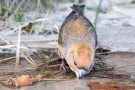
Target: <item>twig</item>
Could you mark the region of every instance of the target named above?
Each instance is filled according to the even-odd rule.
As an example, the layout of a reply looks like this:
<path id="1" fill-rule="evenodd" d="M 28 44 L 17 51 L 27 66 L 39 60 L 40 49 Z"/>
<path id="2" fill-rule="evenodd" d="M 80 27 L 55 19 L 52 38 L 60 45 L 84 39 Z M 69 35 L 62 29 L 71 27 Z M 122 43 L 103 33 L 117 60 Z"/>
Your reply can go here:
<path id="1" fill-rule="evenodd" d="M 28 45 L 28 47 L 36 48 L 40 48 L 49 49 L 57 49 L 57 46 L 40 46 L 32 45 Z"/>
<path id="2" fill-rule="evenodd" d="M 55 59 L 51 59 L 50 63 L 60 60 L 60 58 L 53 58 Z"/>
<path id="3" fill-rule="evenodd" d="M 62 64 L 57 64 L 55 65 L 49 65 L 48 68 L 54 68 L 62 66 L 60 65 Z"/>
<path id="4" fill-rule="evenodd" d="M 11 60 L 16 58 L 14 57 L 10 57 L 8 58 L 7 58 L 0 60 L 0 64 L 3 63 L 10 61 Z"/>

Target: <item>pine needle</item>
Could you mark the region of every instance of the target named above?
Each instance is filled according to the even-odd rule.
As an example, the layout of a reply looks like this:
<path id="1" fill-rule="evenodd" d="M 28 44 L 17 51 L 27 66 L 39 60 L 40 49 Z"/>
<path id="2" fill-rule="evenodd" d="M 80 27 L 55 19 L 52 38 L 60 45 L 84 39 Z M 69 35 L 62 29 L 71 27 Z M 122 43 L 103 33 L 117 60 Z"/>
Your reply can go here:
<path id="1" fill-rule="evenodd" d="M 53 54 L 54 51 L 53 51 L 50 56 L 48 62 L 46 62 L 45 66 L 42 66 L 44 67 L 40 70 L 39 74 L 43 74 L 44 72 L 47 68 L 52 58 Z"/>

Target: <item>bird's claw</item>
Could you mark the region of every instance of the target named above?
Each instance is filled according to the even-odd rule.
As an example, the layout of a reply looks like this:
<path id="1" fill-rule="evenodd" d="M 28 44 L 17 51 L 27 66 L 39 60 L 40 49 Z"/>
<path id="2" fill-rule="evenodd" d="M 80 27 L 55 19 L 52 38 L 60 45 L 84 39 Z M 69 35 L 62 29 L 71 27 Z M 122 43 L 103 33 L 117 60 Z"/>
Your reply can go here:
<path id="1" fill-rule="evenodd" d="M 64 61 L 63 59 L 60 67 L 60 70 L 65 70 L 65 71 L 70 68 L 66 65 L 65 59 Z"/>

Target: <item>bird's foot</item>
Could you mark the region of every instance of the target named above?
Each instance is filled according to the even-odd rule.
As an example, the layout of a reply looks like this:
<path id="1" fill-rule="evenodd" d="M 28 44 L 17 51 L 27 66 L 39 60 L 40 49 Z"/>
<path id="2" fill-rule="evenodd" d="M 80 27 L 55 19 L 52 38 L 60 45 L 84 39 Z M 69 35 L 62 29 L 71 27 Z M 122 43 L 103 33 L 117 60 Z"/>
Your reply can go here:
<path id="1" fill-rule="evenodd" d="M 69 70 L 69 68 L 65 60 L 63 58 L 62 60 L 62 64 L 61 62 L 60 70 L 65 70 L 65 72 L 68 68 Z"/>
<path id="2" fill-rule="evenodd" d="M 94 67 L 93 65 L 92 71 L 106 70 L 112 70 L 114 68 L 103 61 L 101 56 L 99 55 L 95 55 L 95 59 L 96 59 L 94 62 Z"/>

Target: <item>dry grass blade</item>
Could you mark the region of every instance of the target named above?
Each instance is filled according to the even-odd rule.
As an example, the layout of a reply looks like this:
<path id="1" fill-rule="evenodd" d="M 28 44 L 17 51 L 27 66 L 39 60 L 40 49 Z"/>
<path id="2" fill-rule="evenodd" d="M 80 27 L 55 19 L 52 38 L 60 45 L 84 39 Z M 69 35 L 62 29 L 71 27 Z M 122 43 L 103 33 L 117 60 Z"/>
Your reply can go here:
<path id="1" fill-rule="evenodd" d="M 57 25 L 53 23 L 58 33 L 59 33 L 59 30 L 57 26 L 55 26 Z"/>
<path id="2" fill-rule="evenodd" d="M 21 0 L 21 1 L 15 11 L 13 15 L 13 19 L 15 15 L 22 4 L 25 0 Z"/>
<path id="3" fill-rule="evenodd" d="M 0 60 L 0 64 L 3 63 L 5 63 L 13 59 L 15 59 L 15 57 L 10 57 L 8 58 L 7 58 Z"/>
<path id="4" fill-rule="evenodd" d="M 28 59 L 24 53 L 21 54 L 23 58 L 24 57 L 29 63 L 31 63 L 34 67 L 35 65 L 32 61 Z"/>
<path id="5" fill-rule="evenodd" d="M 26 26 L 30 23 L 34 23 L 44 21 L 46 20 L 47 21 L 51 24 L 53 24 L 57 31 L 58 33 L 59 31 L 57 26 L 55 26 L 57 25 L 51 22 L 46 18 L 40 18 L 42 19 L 38 19 L 34 21 L 28 22 L 21 26 L 21 28 Z M 9 35 L 18 30 L 19 28 L 18 27 L 13 30 L 9 32 L 4 35 L 5 36 Z"/>
<path id="6" fill-rule="evenodd" d="M 15 69 L 16 69 L 19 63 L 20 55 L 20 37 L 21 27 L 19 26 L 18 38 L 17 42 L 18 40 L 17 44 L 16 57 Z"/>
<path id="7" fill-rule="evenodd" d="M 6 39 L 1 36 L 0 37 L 0 38 L 8 44 L 11 45 Z"/>
<path id="8" fill-rule="evenodd" d="M 44 39 L 32 40 L 21 40 L 21 42 L 52 42 L 56 40 L 58 40 L 53 38 L 51 39 Z M 17 41 L 12 41 L 15 42 Z"/>
<path id="9" fill-rule="evenodd" d="M 28 47 L 36 48 L 40 48 L 49 49 L 57 49 L 57 46 L 40 46 L 32 45 L 28 45 Z"/>
<path id="10" fill-rule="evenodd" d="M 41 26 L 39 30 L 39 32 L 43 32 L 42 29 L 45 23 L 45 22 L 44 20 L 41 24 Z"/>
<path id="11" fill-rule="evenodd" d="M 0 46 L 0 49 L 5 48 L 12 48 L 18 46 L 16 45 L 3 45 L 5 46 Z M 20 48 L 26 49 L 30 49 L 29 48 L 22 46 L 20 46 Z"/>
<path id="12" fill-rule="evenodd" d="M 30 62 L 32 61 L 30 60 L 22 53 L 20 54 L 29 62 L 33 65 L 35 66 L 36 65 L 32 63 L 34 62 Z M 3 40 L 12 47 L 13 46 L 15 45 L 12 45 L 5 39 L 1 36 L 0 37 L 2 40 Z M 14 51 L 15 50 L 17 49 L 13 47 Z M 18 62 L 19 61 L 16 61 L 16 65 Z M 19 44 L 19 49 L 21 47 Z M 19 28 L 21 29 L 21 25 Z M 20 45 L 20 40 L 19 43 Z M 20 29 L 20 31 L 21 31 L 21 30 Z M 18 36 L 18 38 L 19 38 L 19 37 Z M 27 49 L 27 48 L 26 47 L 26 49 Z M 16 67 L 16 66 L 15 65 L 15 67 Z"/>
<path id="13" fill-rule="evenodd" d="M 34 66 L 38 66 L 37 65 L 34 61 L 30 56 L 28 56 L 31 61 L 34 65 Z"/>
<path id="14" fill-rule="evenodd" d="M 9 11 L 11 9 L 14 4 L 16 0 L 14 0 L 12 4 L 9 8 Z M 2 19 L 2 22 L 8 13 L 8 9 Z"/>
<path id="15" fill-rule="evenodd" d="M 32 61 L 30 60 L 26 57 L 24 53 L 21 53 L 21 57 L 22 56 L 29 62 L 33 65 L 35 66 L 36 65 L 32 63 L 34 62 L 30 62 Z M 5 42 L 11 46 L 12 46 L 7 40 L 0 36 L 1 39 L 5 41 Z M 13 47 L 14 51 L 15 50 L 17 49 Z M 27 47 L 26 49 L 28 49 Z M 21 28 L 21 27 L 20 26 L 20 28 Z M 17 62 L 16 61 L 16 63 L 17 63 Z"/>
<path id="16" fill-rule="evenodd" d="M 18 26 L 17 28 L 5 34 L 4 36 L 6 36 L 14 32 L 20 28 Z M 24 25 L 20 26 L 21 28 L 28 25 L 30 23 L 25 23 Z"/>
<path id="17" fill-rule="evenodd" d="M 48 21 L 50 21 L 46 18 L 39 18 L 41 19 L 36 19 L 36 20 L 31 22 L 31 23 L 35 22 L 39 22 L 47 20 Z"/>
<path id="18" fill-rule="evenodd" d="M 41 28 L 41 32 L 44 32 L 45 29 L 49 23 L 47 20 L 47 23 L 42 27 Z M 44 22 L 43 23 L 44 25 Z"/>
<path id="19" fill-rule="evenodd" d="M 6 45 L 4 46 L 0 46 L 0 49 L 7 48 L 11 48 L 17 45 Z"/>

